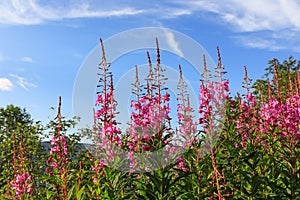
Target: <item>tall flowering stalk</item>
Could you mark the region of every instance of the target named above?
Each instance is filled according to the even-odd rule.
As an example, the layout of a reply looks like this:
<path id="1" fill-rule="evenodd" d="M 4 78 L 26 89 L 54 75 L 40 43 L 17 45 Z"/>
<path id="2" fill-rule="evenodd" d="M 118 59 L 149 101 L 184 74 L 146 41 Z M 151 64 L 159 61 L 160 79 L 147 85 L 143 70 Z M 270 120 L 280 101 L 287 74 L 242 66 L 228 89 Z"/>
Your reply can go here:
<path id="1" fill-rule="evenodd" d="M 109 72 L 110 63 L 107 63 L 105 55 L 104 46 L 101 38 L 100 43 L 102 50 L 102 60 L 98 68 L 101 71 L 98 73 L 99 79 L 97 87 L 98 88 L 96 101 L 95 105 L 94 122 L 94 141 L 96 145 L 95 154 L 96 157 L 90 159 L 94 162 L 94 166 L 92 166 L 92 170 L 94 171 L 95 175 L 92 180 L 99 185 L 99 178 L 104 175 L 102 169 L 106 166 L 114 163 L 114 162 L 119 156 L 118 152 L 118 148 L 122 147 L 122 141 L 120 136 L 121 130 L 117 126 L 117 122 L 115 118 L 117 113 L 116 109 L 118 104 L 114 98 L 113 78 L 111 72 Z"/>
<path id="2" fill-rule="evenodd" d="M 169 98 L 169 94 L 167 93 L 160 98 L 157 96 L 153 96 L 150 98 L 146 95 L 138 96 L 138 101 L 132 100 L 131 105 L 133 109 L 131 116 L 131 120 L 132 124 L 131 129 L 131 135 L 132 139 L 137 140 L 141 142 L 145 144 L 150 140 L 152 136 L 157 136 L 161 139 L 163 132 L 167 127 L 165 127 L 165 123 L 170 119 L 168 114 L 170 109 L 168 104 Z M 149 151 L 151 147 L 143 145 L 142 146 L 136 145 L 132 145 L 134 146 L 130 146 L 130 149 L 137 150 L 138 146 L 141 148 L 139 150 Z"/>
<path id="3" fill-rule="evenodd" d="M 53 177 L 55 188 L 57 194 L 54 199 L 60 199 L 61 197 L 66 198 L 68 197 L 67 190 L 67 178 L 69 170 L 68 169 L 68 161 L 69 163 L 68 154 L 68 147 L 67 143 L 66 138 L 65 136 L 61 134 L 62 125 L 61 106 L 61 97 L 59 97 L 58 110 L 57 116 L 56 116 L 55 120 L 57 120 L 57 122 L 54 133 L 53 132 L 51 143 L 50 156 L 47 161 L 47 164 L 50 166 L 46 168 L 46 173 L 47 171 L 49 175 Z"/>
<path id="4" fill-rule="evenodd" d="M 147 53 L 149 69 L 148 75 L 146 79 L 147 84 L 144 88 L 147 91 L 143 94 L 143 86 L 140 83 L 138 75 L 138 69 L 136 66 L 136 81 L 134 85 L 133 94 L 135 95 L 135 99 L 131 101 L 131 106 L 132 110 L 131 115 L 131 120 L 129 130 L 127 134 L 127 145 L 129 149 L 128 158 L 130 161 L 131 172 L 135 170 L 147 170 L 149 169 L 137 165 L 138 160 L 133 156 L 137 153 L 143 153 L 156 150 L 167 144 L 167 140 L 164 139 L 166 132 L 170 130 L 170 122 L 171 118 L 169 117 L 170 107 L 169 101 L 170 97 L 169 93 L 162 91 L 167 89 L 162 87 L 166 79 L 162 73 L 164 71 L 160 64 L 160 55 L 158 41 L 156 38 L 156 43 L 157 47 L 156 51 L 157 55 L 157 60 L 156 67 L 153 68 L 148 51 Z"/>
<path id="5" fill-rule="evenodd" d="M 187 86 L 185 81 L 184 81 L 181 67 L 179 64 L 179 71 L 180 75 L 178 84 L 177 88 L 179 92 L 177 96 L 177 100 L 178 102 L 177 107 L 177 111 L 178 127 L 176 131 L 176 140 L 174 141 L 176 145 L 181 146 L 185 149 L 187 148 L 191 148 L 195 145 L 196 145 L 197 140 L 196 135 L 198 131 L 197 128 L 197 123 L 194 119 L 193 113 L 194 111 L 190 104 L 190 99 L 188 94 L 187 93 Z M 185 172 L 187 171 L 187 164 L 185 161 L 185 159 L 180 156 L 174 161 L 178 164 L 174 168 L 179 169 Z M 175 151 L 174 153 L 171 147 L 170 152 L 172 154 L 176 153 Z"/>
<path id="6" fill-rule="evenodd" d="M 194 120 L 193 114 L 192 114 L 194 111 L 190 104 L 190 99 L 188 94 L 187 93 L 187 87 L 186 83 L 183 79 L 182 70 L 180 65 L 179 64 L 179 68 L 180 76 L 178 86 L 179 93 L 177 97 L 178 103 L 177 107 L 178 125 L 179 123 L 178 131 L 179 137 L 183 139 L 183 148 L 190 147 L 191 147 L 195 144 L 196 140 L 197 127 L 197 123 Z"/>
<path id="7" fill-rule="evenodd" d="M 26 161 L 27 161 L 26 157 L 26 153 L 24 149 L 23 140 L 23 134 L 21 134 L 19 149 L 19 153 L 18 157 L 16 154 L 17 150 L 16 145 L 16 138 L 14 134 L 14 179 L 11 183 L 12 188 L 15 193 L 14 198 L 15 199 L 20 199 L 24 200 L 27 197 L 32 195 L 33 194 L 33 190 L 31 177 L 27 169 L 26 168 Z"/>
<path id="8" fill-rule="evenodd" d="M 242 87 L 246 89 L 246 93 L 247 94 L 243 95 L 244 99 L 239 96 L 239 104 L 241 113 L 236 121 L 237 127 L 237 133 L 241 138 L 241 140 L 239 144 L 235 144 L 236 149 L 238 146 L 245 147 L 249 142 L 254 145 L 258 144 L 259 143 L 263 143 L 264 145 L 265 141 L 262 139 L 262 135 L 256 133 L 259 128 L 258 124 L 259 120 L 259 112 L 258 112 L 256 99 L 250 91 L 250 86 L 251 80 L 248 76 L 248 74 L 246 66 L 244 66 L 244 80 L 243 85 Z M 254 132 L 256 135 L 253 135 Z"/>
<path id="9" fill-rule="evenodd" d="M 208 151 L 211 153 L 211 157 L 215 182 L 216 186 L 218 199 L 224 199 L 221 193 L 221 188 L 220 181 L 222 177 L 220 173 L 217 168 L 216 154 L 215 150 L 214 145 L 220 133 L 222 124 L 218 122 L 224 117 L 226 102 L 229 98 L 228 95 L 229 89 L 228 84 L 228 80 L 223 80 L 223 75 L 227 72 L 223 72 L 223 68 L 220 55 L 219 49 L 217 46 L 218 58 L 218 64 L 215 71 L 220 79 L 220 82 L 214 81 L 209 81 L 212 76 L 208 70 L 206 64 L 205 55 L 204 58 L 204 70 L 202 75 L 203 79 L 200 88 L 200 103 L 199 112 L 201 115 L 199 119 L 199 122 L 202 126 L 205 133 L 206 143 L 203 152 Z"/>
<path id="10" fill-rule="evenodd" d="M 219 60 L 217 68 L 215 69 L 217 74 L 220 79 L 220 82 L 215 81 L 211 81 L 212 76 L 206 65 L 205 56 L 204 59 L 204 69 L 203 74 L 200 75 L 204 78 L 201 82 L 200 89 L 200 95 L 199 99 L 200 103 L 199 110 L 198 112 L 200 113 L 199 124 L 203 127 L 204 132 L 209 133 L 210 138 L 208 142 L 212 144 L 216 141 L 218 135 L 222 124 L 218 123 L 219 121 L 223 119 L 225 110 L 226 102 L 229 98 L 229 86 L 228 88 L 229 81 L 223 79 L 222 75 L 227 72 L 223 72 L 223 65 L 222 67 L 219 51 L 218 52 L 218 56 Z"/>

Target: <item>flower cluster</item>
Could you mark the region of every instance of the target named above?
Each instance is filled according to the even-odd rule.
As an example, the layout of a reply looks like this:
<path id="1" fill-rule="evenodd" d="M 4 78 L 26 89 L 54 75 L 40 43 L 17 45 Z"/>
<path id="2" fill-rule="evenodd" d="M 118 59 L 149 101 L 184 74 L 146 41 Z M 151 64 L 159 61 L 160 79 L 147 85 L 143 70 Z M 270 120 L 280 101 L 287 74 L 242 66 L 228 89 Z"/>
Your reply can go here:
<path id="1" fill-rule="evenodd" d="M 14 135 L 13 139 L 14 139 L 14 166 L 14 180 L 10 183 L 12 187 L 12 188 L 15 192 L 14 198 L 17 199 L 20 197 L 23 199 L 25 198 L 26 194 L 31 195 L 33 194 L 33 187 L 31 181 L 31 177 L 27 169 L 27 160 L 23 142 L 23 134 L 21 134 L 19 149 L 19 155 L 17 156 L 16 136 Z"/>
<path id="2" fill-rule="evenodd" d="M 178 169 L 183 171 L 184 172 L 188 171 L 187 170 L 187 164 L 186 164 L 184 159 L 181 157 L 177 157 L 179 158 L 176 158 L 175 162 L 178 163 L 176 166 L 173 167 L 176 169 Z"/>
<path id="3" fill-rule="evenodd" d="M 208 79 L 211 77 L 210 71 L 206 69 L 206 63 L 204 57 L 204 72 L 202 75 L 203 78 L 202 83 L 200 86 L 200 94 L 199 98 L 200 104 L 198 112 L 200 113 L 199 124 L 202 125 L 205 132 L 213 133 L 213 135 L 217 134 L 219 134 L 217 129 L 218 129 L 220 125 L 218 122 L 225 116 L 225 111 L 226 101 L 229 100 L 229 85 L 228 87 L 229 82 L 227 79 L 223 80 L 222 76 L 225 72 L 222 71 L 223 67 L 220 62 L 215 70 L 221 80 L 219 82 Z"/>
<path id="4" fill-rule="evenodd" d="M 14 198 L 17 199 L 21 196 L 22 196 L 26 193 L 30 195 L 32 195 L 33 191 L 33 187 L 32 189 L 30 182 L 31 182 L 31 177 L 28 173 L 24 172 L 22 174 L 18 174 L 15 181 L 12 182 L 12 189 L 16 191 L 15 196 Z"/>
<path id="5" fill-rule="evenodd" d="M 160 104 L 158 98 L 152 98 L 150 99 L 146 96 L 142 96 L 137 102 L 132 100 L 131 106 L 133 110 L 131 114 L 132 122 L 130 127 L 131 141 L 128 145 L 129 145 L 130 150 L 137 151 L 138 142 L 142 142 L 146 144 L 151 138 L 155 134 L 161 134 L 161 130 L 163 125 L 167 122 L 165 121 L 170 119 L 169 115 L 170 109 L 168 101 L 170 96 L 167 92 L 162 98 L 162 103 L 167 103 L 164 105 Z M 145 151 L 150 151 L 151 146 L 142 145 L 141 148 Z"/>
<path id="6" fill-rule="evenodd" d="M 298 94 L 290 94 L 287 98 L 283 99 L 280 94 L 280 90 L 277 90 L 278 94 L 274 98 L 272 95 L 270 91 L 269 91 L 269 98 L 266 102 L 262 101 L 259 106 L 260 109 L 256 109 L 258 105 L 255 98 L 249 90 L 246 84 L 245 88 L 248 90 L 244 100 L 239 97 L 240 113 L 237 120 L 237 135 L 241 135 L 241 140 L 240 144 L 235 144 L 235 147 L 245 147 L 251 138 L 251 142 L 254 142 L 267 146 L 265 140 L 268 135 L 272 135 L 273 138 L 278 136 L 281 140 L 286 139 L 290 142 L 294 142 L 300 139 L 300 99 Z M 245 76 L 244 80 L 248 80 L 247 72 L 245 68 Z M 275 79 L 277 78 L 275 70 Z M 276 79 L 274 82 L 278 85 Z M 269 85 L 269 90 L 270 90 L 270 83 Z"/>
<path id="7" fill-rule="evenodd" d="M 47 161 L 48 164 L 53 168 L 60 171 L 57 173 L 61 175 L 63 173 L 59 170 L 61 169 L 61 165 L 67 165 L 68 161 L 68 156 L 67 158 L 68 151 L 66 139 L 66 137 L 64 136 L 53 134 L 52 137 L 51 144 L 52 146 L 50 150 L 50 155 L 53 155 L 53 157 L 49 157 Z M 49 168 L 46 168 L 46 171 L 50 174 L 48 175 L 53 175 L 53 171 Z"/>
<path id="8" fill-rule="evenodd" d="M 266 133 L 266 134 L 270 133 L 276 129 L 281 131 L 278 133 L 281 137 L 296 141 L 300 139 L 300 96 L 296 95 L 287 98 L 284 103 L 280 103 L 277 99 L 270 99 L 270 101 L 262 106 L 261 109 L 260 121 L 261 123 L 260 129 L 261 133 Z"/>
<path id="9" fill-rule="evenodd" d="M 253 93 L 248 93 L 245 97 L 245 99 L 241 99 L 239 96 L 239 101 L 240 111 L 241 113 L 236 121 L 237 135 L 241 135 L 241 140 L 240 144 L 235 144 L 236 148 L 240 146 L 245 148 L 250 138 L 254 138 L 256 142 L 263 142 L 261 135 L 257 134 L 256 135 L 252 135 L 259 129 L 259 113 L 257 109 L 256 108 L 256 101 L 252 94 Z"/>

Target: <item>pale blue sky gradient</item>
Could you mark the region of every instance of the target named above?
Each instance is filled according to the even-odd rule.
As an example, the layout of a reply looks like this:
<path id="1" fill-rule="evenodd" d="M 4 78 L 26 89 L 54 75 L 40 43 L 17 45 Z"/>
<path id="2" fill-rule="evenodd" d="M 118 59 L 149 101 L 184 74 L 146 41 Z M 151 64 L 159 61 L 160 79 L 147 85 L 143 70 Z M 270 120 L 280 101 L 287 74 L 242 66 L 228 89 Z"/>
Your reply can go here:
<path id="1" fill-rule="evenodd" d="M 300 46 L 300 2 L 296 0 L 247 0 L 243 1 L 227 0 L 221 1 L 213 0 L 209 1 L 199 0 L 165 0 L 161 1 L 139 0 L 112 0 L 108 1 L 60 0 L 2 0 L 0 6 L 0 106 L 3 107 L 9 104 L 26 107 L 34 119 L 47 122 L 48 118 L 54 118 L 56 113 L 49 109 L 57 106 L 58 96 L 62 95 L 63 105 L 63 115 L 67 117 L 73 117 L 72 104 L 73 87 L 78 70 L 86 57 L 99 43 L 100 36 L 104 40 L 120 32 L 135 28 L 150 27 L 164 27 L 178 31 L 192 38 L 204 47 L 213 60 L 217 63 L 216 45 L 220 47 L 223 64 L 228 72 L 227 76 L 233 93 L 242 92 L 241 85 L 243 78 L 243 66 L 247 65 L 249 76 L 254 79 L 259 78 L 263 73 L 268 61 L 275 57 L 282 61 L 292 55 L 299 60 Z"/>

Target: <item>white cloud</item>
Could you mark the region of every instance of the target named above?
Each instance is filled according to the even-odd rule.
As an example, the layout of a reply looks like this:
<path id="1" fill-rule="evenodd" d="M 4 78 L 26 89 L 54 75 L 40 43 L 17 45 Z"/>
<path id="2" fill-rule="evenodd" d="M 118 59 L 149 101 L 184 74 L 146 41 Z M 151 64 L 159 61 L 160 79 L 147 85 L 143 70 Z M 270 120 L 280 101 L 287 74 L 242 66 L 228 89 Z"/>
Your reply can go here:
<path id="1" fill-rule="evenodd" d="M 105 8 L 103 9 L 91 8 L 91 6 L 83 1 L 79 4 L 73 3 L 73 2 L 68 5 L 63 6 L 43 5 L 34 0 L 2 0 L 0 4 L 0 24 L 30 25 L 39 24 L 51 20 L 58 20 L 70 18 L 95 18 L 127 16 L 132 15 L 136 15 L 140 14 L 145 11 L 141 9 L 135 9 L 129 6 L 122 8 Z"/>
<path id="2" fill-rule="evenodd" d="M 36 87 L 38 86 L 34 84 L 27 81 L 26 78 L 20 76 L 16 74 L 11 74 L 9 75 L 17 80 L 17 84 L 19 85 L 24 89 L 28 91 L 30 89 L 28 88 Z"/>
<path id="3" fill-rule="evenodd" d="M 34 62 L 32 58 L 30 57 L 26 57 L 28 56 L 24 57 L 21 59 L 23 63 L 24 62 L 30 63 Z"/>
<path id="4" fill-rule="evenodd" d="M 5 24 L 24 24 L 22 25 L 39 24 L 51 20 L 58 20 L 70 18 L 98 18 L 128 16 L 132 15 L 147 14 L 152 16 L 156 19 L 167 18 L 172 18 L 184 15 L 191 15 L 198 12 L 205 12 L 212 13 L 219 17 L 222 21 L 232 25 L 239 31 L 275 30 L 279 28 L 291 28 L 300 30 L 300 2 L 297 0 L 232 0 L 224 0 L 221 2 L 218 0 L 163 0 L 160 4 L 151 2 L 134 0 L 128 0 L 116 2 L 112 1 L 85 1 L 81 0 L 67 1 L 58 1 L 62 4 L 54 4 L 55 1 L 47 1 L 29 0 L 2 0 L 0 4 L 0 23 Z"/>
<path id="5" fill-rule="evenodd" d="M 182 16 L 194 14 L 192 13 L 194 12 L 188 9 L 182 9 L 171 7 L 160 7 L 160 8 L 148 10 L 147 13 L 151 13 L 154 14 L 157 19 L 170 19 L 177 18 Z"/>
<path id="6" fill-rule="evenodd" d="M 0 90 L 5 91 L 11 91 L 13 89 L 13 85 L 11 81 L 9 79 L 5 78 L 0 78 Z"/>
<path id="7" fill-rule="evenodd" d="M 213 17 L 217 23 L 222 24 L 228 28 L 234 36 L 233 38 L 241 44 L 248 47 L 262 49 L 277 50 L 288 49 L 299 52 L 300 48 L 300 37 L 296 37 L 300 35 L 300 0 L 228 0 L 224 0 L 221 2 L 218 0 L 212 0 L 208 1 L 202 0 L 173 0 L 173 2 L 180 4 L 183 8 L 188 9 L 194 13 L 202 12 L 206 16 Z"/>
<path id="8" fill-rule="evenodd" d="M 179 45 L 177 41 L 176 42 L 174 36 L 172 32 L 166 30 L 165 33 L 165 37 L 166 35 L 167 42 L 171 49 L 172 49 L 181 57 L 185 56 L 183 54 L 183 53 L 179 47 Z"/>
<path id="9" fill-rule="evenodd" d="M 292 44 L 291 41 L 284 43 L 285 40 L 289 40 L 289 38 L 284 38 L 287 32 L 292 32 L 297 35 L 300 35 L 300 0 L 224 0 L 221 2 L 218 0 L 164 0 L 159 3 L 148 1 L 133 0 L 115 1 L 93 0 L 88 1 L 80 0 L 66 1 L 68 0 L 58 1 L 36 0 L 2 0 L 0 4 L 0 24 L 19 25 L 31 25 L 44 23 L 50 21 L 81 18 L 100 18 L 130 16 L 136 16 L 140 17 L 142 15 L 155 22 L 164 19 L 170 19 L 188 15 L 193 17 L 200 13 L 205 18 L 213 18 L 216 23 L 222 24 L 228 28 L 236 36 L 243 38 L 243 33 L 254 33 L 257 41 L 247 41 L 246 38 L 237 40 L 246 46 L 253 48 L 261 48 L 269 46 L 269 44 L 273 44 L 272 50 L 280 46 L 284 45 Z M 270 35 L 261 35 L 260 31 L 270 31 Z M 298 45 L 300 40 L 296 37 L 292 37 Z M 292 46 L 286 48 L 300 49 L 300 46 Z M 173 38 L 169 37 L 171 44 Z M 264 43 L 255 42 L 260 40 Z"/>
<path id="10" fill-rule="evenodd" d="M 244 34 L 238 34 L 234 36 L 232 36 L 232 39 L 238 43 L 251 48 L 265 49 L 273 51 L 286 50 L 293 51 L 299 53 L 300 53 L 300 42 L 299 37 L 298 37 L 300 33 L 296 31 L 292 31 L 288 29 L 284 29 L 286 30 L 272 31 L 265 31 L 255 32 Z"/>
<path id="11" fill-rule="evenodd" d="M 262 38 L 264 37 L 248 36 L 237 36 L 232 38 L 234 39 L 241 43 L 245 46 L 253 48 L 262 49 L 268 49 L 274 51 L 282 50 L 285 49 L 284 46 L 279 45 L 281 44 L 277 44 L 276 40 L 270 38 L 268 39 Z"/>
<path id="12" fill-rule="evenodd" d="M 219 0 L 213 0 L 209 1 L 201 0 L 196 1 L 192 0 L 176 0 L 176 2 L 184 7 L 188 8 L 195 13 L 195 12 L 204 11 L 212 13 L 219 17 L 223 21 L 232 25 L 234 25 L 237 31 L 248 31 L 271 30 L 275 30 L 285 28 L 291 28 L 295 29 L 300 30 L 300 11 L 299 13 L 300 6 L 300 2 L 296 0 L 247 0 L 239 1 L 241 0 L 223 0 L 221 4 Z"/>
<path id="13" fill-rule="evenodd" d="M 113 10 L 91 11 L 87 5 L 84 5 L 82 8 L 74 9 L 67 14 L 66 13 L 65 18 L 89 18 L 93 17 L 95 18 L 100 17 L 98 18 L 105 17 L 116 17 L 130 15 L 136 15 L 144 12 L 142 11 L 144 10 L 136 10 L 132 8 L 128 8 Z"/>

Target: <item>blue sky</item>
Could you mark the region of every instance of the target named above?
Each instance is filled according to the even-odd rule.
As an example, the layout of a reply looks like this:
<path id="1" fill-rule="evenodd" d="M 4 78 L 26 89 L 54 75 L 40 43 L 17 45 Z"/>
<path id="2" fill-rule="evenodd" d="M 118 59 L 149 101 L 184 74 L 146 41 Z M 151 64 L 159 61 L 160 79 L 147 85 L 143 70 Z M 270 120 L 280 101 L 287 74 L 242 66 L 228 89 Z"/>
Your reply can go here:
<path id="1" fill-rule="evenodd" d="M 159 27 L 171 29 L 185 34 L 201 44 L 214 61 L 217 62 L 216 45 L 220 47 L 223 64 L 227 70 L 232 92 L 242 91 L 241 86 L 243 79 L 243 66 L 247 65 L 249 76 L 254 79 L 259 78 L 267 65 L 267 61 L 275 57 L 282 61 L 292 55 L 299 60 L 300 46 L 300 2 L 296 0 L 246 0 L 242 1 L 232 0 L 225 0 L 221 2 L 217 0 L 206 1 L 202 0 L 164 0 L 160 1 L 138 0 L 93 0 L 2 0 L 0 6 L 0 106 L 3 107 L 9 104 L 26 107 L 34 119 L 45 121 L 54 118 L 56 113 L 49 108 L 57 106 L 58 95 L 63 97 L 63 115 L 67 117 L 73 117 L 72 100 L 73 88 L 76 77 L 81 65 L 89 54 L 99 43 L 100 36 L 105 40 L 118 33 L 135 28 L 152 27 Z"/>

